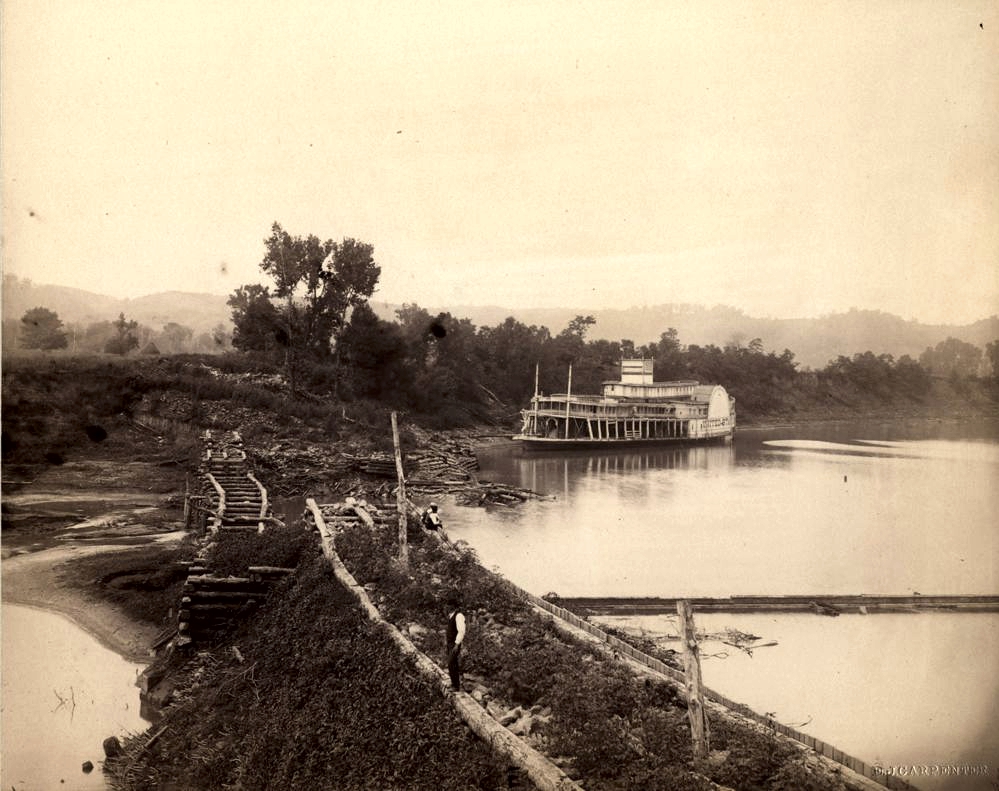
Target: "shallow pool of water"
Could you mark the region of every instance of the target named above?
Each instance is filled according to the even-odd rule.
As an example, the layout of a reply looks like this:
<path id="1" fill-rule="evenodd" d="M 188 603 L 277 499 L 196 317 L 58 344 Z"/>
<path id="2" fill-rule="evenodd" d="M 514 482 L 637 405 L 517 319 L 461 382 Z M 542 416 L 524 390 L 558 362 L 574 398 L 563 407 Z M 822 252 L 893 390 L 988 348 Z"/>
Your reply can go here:
<path id="1" fill-rule="evenodd" d="M 101 766 L 104 756 L 102 744 L 105 737 L 144 731 L 148 724 L 140 715 L 139 691 L 135 683 L 144 666 L 123 659 L 65 617 L 34 608 L 2 604 L 2 731 L 0 751 L 0 786 L 6 791 L 32 791 L 36 789 L 60 789 L 87 791 L 106 788 Z M 81 765 L 88 760 L 94 764 L 93 771 L 85 775 Z"/>

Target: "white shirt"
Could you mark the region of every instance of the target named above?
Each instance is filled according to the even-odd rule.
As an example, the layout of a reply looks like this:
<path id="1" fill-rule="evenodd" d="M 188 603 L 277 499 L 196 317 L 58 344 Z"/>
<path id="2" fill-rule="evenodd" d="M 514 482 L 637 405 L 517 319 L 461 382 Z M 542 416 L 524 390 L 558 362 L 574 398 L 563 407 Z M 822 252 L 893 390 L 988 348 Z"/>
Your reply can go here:
<path id="1" fill-rule="evenodd" d="M 465 616 L 460 612 L 458 612 L 455 617 L 456 635 L 454 643 L 456 646 L 461 644 L 465 634 Z"/>

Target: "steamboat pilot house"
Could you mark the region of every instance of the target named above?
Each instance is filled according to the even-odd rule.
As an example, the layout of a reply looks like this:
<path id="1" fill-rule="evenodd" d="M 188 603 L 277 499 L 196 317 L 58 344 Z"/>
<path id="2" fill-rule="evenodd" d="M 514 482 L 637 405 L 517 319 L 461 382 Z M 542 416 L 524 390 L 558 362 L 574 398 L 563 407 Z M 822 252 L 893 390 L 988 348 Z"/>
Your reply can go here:
<path id="1" fill-rule="evenodd" d="M 702 385 L 693 380 L 660 382 L 653 381 L 653 360 L 626 359 L 621 362 L 620 380 L 603 382 L 601 395 L 576 395 L 571 393 L 571 367 L 567 393 L 548 395 L 535 393 L 530 408 L 522 411 L 522 430 L 513 438 L 530 448 L 575 448 L 649 444 L 694 443 L 731 440 L 736 424 L 735 402 L 721 385 Z"/>

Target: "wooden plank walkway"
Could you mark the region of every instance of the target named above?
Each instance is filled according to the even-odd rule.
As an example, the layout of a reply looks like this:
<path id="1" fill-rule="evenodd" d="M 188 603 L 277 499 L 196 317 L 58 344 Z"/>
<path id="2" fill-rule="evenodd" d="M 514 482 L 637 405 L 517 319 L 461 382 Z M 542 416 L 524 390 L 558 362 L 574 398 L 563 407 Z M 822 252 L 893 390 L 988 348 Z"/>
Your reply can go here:
<path id="1" fill-rule="evenodd" d="M 999 612 L 999 595 L 859 595 L 734 596 L 723 598 L 696 597 L 687 599 L 696 612 L 759 613 L 786 613 L 809 612 L 824 615 L 837 615 L 843 613 L 905 613 L 931 611 L 962 612 Z M 588 597 L 570 597 L 553 600 L 559 605 L 585 616 L 675 615 L 677 598 L 652 597 L 642 598 Z"/>

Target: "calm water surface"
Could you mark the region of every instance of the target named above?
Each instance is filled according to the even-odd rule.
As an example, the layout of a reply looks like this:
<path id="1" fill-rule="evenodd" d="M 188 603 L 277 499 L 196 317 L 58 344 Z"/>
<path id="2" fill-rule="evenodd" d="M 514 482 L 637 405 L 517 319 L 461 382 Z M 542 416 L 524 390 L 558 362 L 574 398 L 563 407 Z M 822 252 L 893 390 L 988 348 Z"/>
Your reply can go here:
<path id="1" fill-rule="evenodd" d="M 139 691 L 134 684 L 143 667 L 121 658 L 65 617 L 33 608 L 6 604 L 2 605 L 2 761 L 0 765 L 0 786 L 6 791 L 26 791 L 55 789 L 80 790 L 105 789 L 101 763 L 104 757 L 102 743 L 105 737 L 143 731 L 149 725 L 140 715 Z M 83 774 L 81 766 L 88 759 L 96 768 L 89 774 Z"/>
<path id="2" fill-rule="evenodd" d="M 740 431 L 733 445 L 595 453 L 526 453 L 506 444 L 480 453 L 481 477 L 554 495 L 556 499 L 509 509 L 447 508 L 446 523 L 451 539 L 468 541 L 486 564 L 535 594 L 553 591 L 563 596 L 724 596 L 744 594 L 869 593 L 999 594 L 999 544 L 996 514 L 999 503 L 999 424 L 919 421 Z M 713 632 L 732 627 L 779 643 L 747 655 L 723 644 L 705 645 L 706 654 L 727 653 L 704 661 L 704 681 L 715 689 L 872 763 L 896 765 L 977 761 L 999 766 L 999 616 L 991 614 L 927 614 L 842 617 L 698 614 L 698 628 Z M 652 637 L 675 633 L 674 618 L 627 619 Z M 986 781 L 921 781 L 922 788 L 992 788 Z"/>
<path id="3" fill-rule="evenodd" d="M 996 424 L 925 424 L 843 425 L 805 430 L 741 431 L 733 445 L 596 453 L 526 453 L 507 445 L 480 453 L 481 477 L 529 488 L 557 497 L 553 502 L 532 502 L 518 509 L 450 509 L 446 523 L 450 537 L 469 541 L 487 565 L 497 565 L 509 578 L 535 593 L 556 592 L 564 596 L 723 596 L 745 594 L 868 593 L 996 593 L 998 545 L 995 514 L 999 498 L 999 447 Z"/>
<path id="4" fill-rule="evenodd" d="M 776 642 L 776 646 L 757 648 L 750 655 L 714 638 L 701 642 L 703 683 L 761 713 L 771 713 L 776 720 L 821 739 L 875 766 L 933 765 L 992 765 L 994 781 L 999 770 L 999 730 L 994 722 L 999 703 L 999 615 L 982 613 L 845 615 L 834 618 L 804 614 L 701 614 L 695 616 L 698 631 L 720 635 L 730 628 L 761 637 L 761 643 Z M 632 618 L 600 618 L 602 624 L 641 632 L 668 648 L 680 648 L 672 639 L 677 633 L 676 617 L 644 616 Z M 928 791 L 967 789 L 996 791 L 986 777 L 947 779 L 920 778 L 915 785 Z"/>

